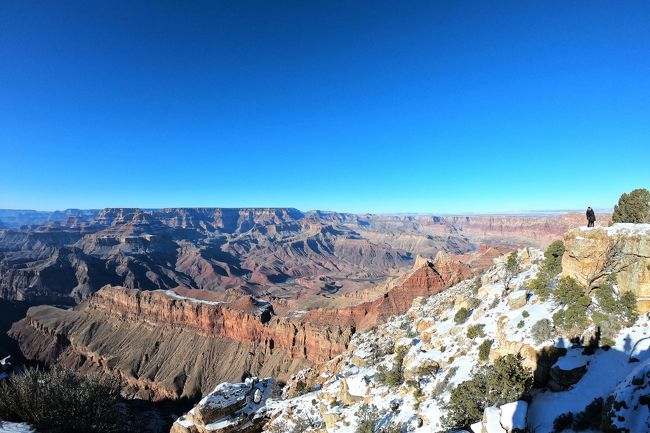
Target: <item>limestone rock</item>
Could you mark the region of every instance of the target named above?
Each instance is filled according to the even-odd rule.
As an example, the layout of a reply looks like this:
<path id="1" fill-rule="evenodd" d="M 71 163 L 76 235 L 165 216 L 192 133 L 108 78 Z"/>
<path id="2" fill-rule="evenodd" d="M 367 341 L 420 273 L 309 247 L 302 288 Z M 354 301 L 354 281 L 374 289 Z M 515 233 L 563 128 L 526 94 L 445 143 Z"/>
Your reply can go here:
<path id="1" fill-rule="evenodd" d="M 498 319 L 497 325 L 496 340 L 490 352 L 490 360 L 493 361 L 508 354 L 517 355 L 522 358 L 522 365 L 534 372 L 534 378 L 536 386 L 542 386 L 546 384 L 550 377 L 550 369 L 554 365 L 558 358 L 566 353 L 566 349 L 562 348 L 557 348 L 552 345 L 547 346 L 539 350 L 537 350 L 530 345 L 522 342 L 509 340 L 507 335 L 504 331 L 508 317 L 503 316 Z"/>
<path id="2" fill-rule="evenodd" d="M 526 428 L 526 421 L 528 408 L 528 404 L 524 401 L 518 401 L 506 404 L 499 407 L 493 406 L 485 408 L 481 421 L 471 425 L 471 428 L 474 433 L 515 433 L 524 432 Z"/>
<path id="3" fill-rule="evenodd" d="M 266 421 L 265 406 L 266 400 L 270 395 L 273 382 L 272 377 L 261 380 L 253 377 L 242 383 L 223 383 L 217 386 L 214 391 L 205 397 L 189 412 L 175 421 L 170 433 L 225 433 L 259 431 Z"/>
<path id="4" fill-rule="evenodd" d="M 521 308 L 525 306 L 527 302 L 527 290 L 518 290 L 513 292 L 508 295 L 508 304 L 511 309 L 517 309 Z"/>
<path id="5" fill-rule="evenodd" d="M 564 357 L 559 358 L 557 362 L 551 367 L 550 374 L 551 379 L 548 385 L 552 391 L 565 391 L 580 381 L 587 371 L 587 367 L 589 363 L 589 357 L 581 353 L 581 349 L 573 349 L 567 353 Z"/>
<path id="6" fill-rule="evenodd" d="M 322 415 L 323 421 L 328 429 L 330 428 L 334 428 L 337 422 L 340 421 L 340 416 L 338 413 L 334 412 L 328 412 L 323 414 Z"/>
<path id="7" fill-rule="evenodd" d="M 562 258 L 563 276 L 569 276 L 574 278 L 582 284 L 586 285 L 590 279 L 599 273 L 604 267 L 608 251 L 615 249 L 620 250 L 618 262 L 622 269 L 616 276 L 617 285 L 622 292 L 632 291 L 636 296 L 640 312 L 650 311 L 650 224 L 615 224 L 608 228 L 580 228 L 569 231 L 565 236 L 564 241 L 566 250 Z"/>

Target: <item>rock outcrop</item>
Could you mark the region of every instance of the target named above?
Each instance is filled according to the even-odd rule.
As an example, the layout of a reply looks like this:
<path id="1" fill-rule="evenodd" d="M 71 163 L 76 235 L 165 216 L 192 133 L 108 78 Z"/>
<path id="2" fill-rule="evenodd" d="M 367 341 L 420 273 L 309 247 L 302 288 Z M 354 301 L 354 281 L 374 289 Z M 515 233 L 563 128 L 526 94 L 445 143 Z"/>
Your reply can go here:
<path id="1" fill-rule="evenodd" d="M 615 224 L 607 228 L 580 228 L 569 231 L 564 238 L 566 250 L 562 259 L 563 275 L 572 277 L 584 285 L 597 284 L 610 276 L 614 277 L 621 292 L 634 292 L 637 298 L 638 307 L 640 312 L 650 311 L 650 224 Z"/>
<path id="2" fill-rule="evenodd" d="M 230 433 L 234 432 L 243 433 L 259 432 L 266 421 L 264 414 L 266 401 L 270 395 L 273 382 L 272 377 L 261 380 L 253 377 L 247 379 L 242 383 L 222 383 L 200 401 L 190 412 L 176 420 L 171 429 L 171 433 Z"/>

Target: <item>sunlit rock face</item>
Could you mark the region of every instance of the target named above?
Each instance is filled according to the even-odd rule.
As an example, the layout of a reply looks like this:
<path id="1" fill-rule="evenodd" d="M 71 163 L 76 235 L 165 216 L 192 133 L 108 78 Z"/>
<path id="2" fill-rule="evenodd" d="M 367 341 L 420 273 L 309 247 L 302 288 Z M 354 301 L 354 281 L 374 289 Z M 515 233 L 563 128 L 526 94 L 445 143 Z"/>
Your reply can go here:
<path id="1" fill-rule="evenodd" d="M 564 237 L 566 250 L 562 259 L 563 275 L 573 277 L 582 284 L 587 285 L 591 282 L 598 283 L 612 273 L 621 292 L 633 291 L 636 295 L 640 312 L 650 311 L 650 224 L 616 224 L 610 227 L 579 228 L 569 231 Z"/>

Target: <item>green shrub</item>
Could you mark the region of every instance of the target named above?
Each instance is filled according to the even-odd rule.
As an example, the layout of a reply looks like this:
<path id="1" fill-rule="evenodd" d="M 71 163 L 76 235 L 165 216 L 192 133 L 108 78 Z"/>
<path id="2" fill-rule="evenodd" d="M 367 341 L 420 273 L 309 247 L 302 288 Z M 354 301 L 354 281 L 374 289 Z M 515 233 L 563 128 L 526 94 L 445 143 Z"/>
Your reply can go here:
<path id="1" fill-rule="evenodd" d="M 404 382 L 403 365 L 404 358 L 406 354 L 406 350 L 403 346 L 396 350 L 392 366 L 390 370 L 383 366 L 378 367 L 377 372 L 375 375 L 375 380 L 380 384 L 391 387 L 396 387 L 400 385 Z"/>
<path id="2" fill-rule="evenodd" d="M 581 335 L 586 330 L 589 325 L 589 321 L 587 315 L 587 309 L 578 305 L 572 305 L 563 310 L 560 310 L 553 314 L 553 325 L 563 331 L 563 334 L 568 335 L 573 337 Z"/>
<path id="3" fill-rule="evenodd" d="M 374 433 L 376 425 L 377 425 L 380 419 L 379 411 L 375 405 L 370 405 L 363 403 L 357 413 L 357 426 L 354 433 Z"/>
<path id="4" fill-rule="evenodd" d="M 572 427 L 574 418 L 572 412 L 566 412 L 556 417 L 553 423 L 553 433 L 559 433 Z"/>
<path id="5" fill-rule="evenodd" d="M 573 336 L 579 335 L 589 326 L 588 309 L 592 303 L 591 297 L 585 294 L 585 289 L 577 281 L 570 277 L 560 279 L 558 286 L 553 293 L 554 301 L 566 307 L 553 315 L 553 322 L 556 328 L 560 329 L 566 334 Z"/>
<path id="6" fill-rule="evenodd" d="M 508 257 L 506 261 L 505 272 L 505 284 L 507 289 L 510 281 L 519 271 L 520 269 L 517 257 L 517 252 L 513 251 Z"/>
<path id="7" fill-rule="evenodd" d="M 479 346 L 479 353 L 478 353 L 480 362 L 481 361 L 487 361 L 489 358 L 489 356 L 492 344 L 493 344 L 493 340 L 489 339 L 485 339 Z"/>
<path id="8" fill-rule="evenodd" d="M 483 329 L 484 325 L 482 324 L 476 324 L 469 326 L 467 330 L 467 337 L 471 339 L 474 339 L 478 337 L 482 337 L 485 335 Z"/>
<path id="9" fill-rule="evenodd" d="M 520 320 L 517 325 L 517 328 L 521 329 L 522 328 L 526 325 L 525 324 L 524 320 Z"/>
<path id="10" fill-rule="evenodd" d="M 533 383 L 532 372 L 521 365 L 521 358 L 512 355 L 508 355 L 495 361 L 494 365 L 483 365 L 473 378 L 460 384 L 452 390 L 447 410 L 447 416 L 445 420 L 446 428 L 463 428 L 481 419 L 485 406 L 499 405 L 518 400 L 526 396 L 532 387 Z"/>
<path id="11" fill-rule="evenodd" d="M 576 414 L 569 412 L 564 413 L 558 416 L 554 421 L 553 425 L 554 429 L 554 433 L 559 433 L 563 431 L 571 429 L 575 431 L 582 431 L 586 430 L 595 431 L 601 431 L 601 427 L 607 423 L 607 415 L 603 398 L 599 397 L 593 400 L 584 410 Z M 614 430 L 607 429 L 604 431 L 618 431 L 618 429 Z"/>
<path id="12" fill-rule="evenodd" d="M 572 428 L 577 431 L 590 430 L 598 431 L 600 428 L 603 416 L 604 402 L 603 398 L 599 397 L 593 400 L 582 412 L 575 414 Z"/>
<path id="13" fill-rule="evenodd" d="M 469 310 L 473 310 L 477 308 L 480 304 L 482 302 L 478 299 L 473 297 L 471 298 L 469 298 L 467 302 L 467 309 Z"/>
<path id="14" fill-rule="evenodd" d="M 532 336 L 536 344 L 540 344 L 544 341 L 551 339 L 553 336 L 553 329 L 551 321 L 547 319 L 541 319 L 532 326 L 531 331 Z"/>
<path id="15" fill-rule="evenodd" d="M 570 277 L 565 277 L 560 279 L 559 283 L 553 294 L 554 300 L 560 304 L 565 305 L 571 305 L 578 304 L 587 307 L 591 304 L 591 298 L 585 294 L 585 288 L 574 279 Z"/>
<path id="16" fill-rule="evenodd" d="M 21 421 L 29 423 L 39 431 L 45 431 L 51 433 L 95 433 L 127 432 L 125 408 L 120 406 L 121 399 L 119 381 L 113 378 L 101 378 L 97 376 L 84 376 L 71 370 L 54 368 L 48 371 L 29 369 L 22 374 L 17 374 L 0 383 L 0 419 Z"/>
<path id="17" fill-rule="evenodd" d="M 454 317 L 454 322 L 457 324 L 464 324 L 469 317 L 469 313 L 470 314 L 467 308 L 463 307 L 461 307 L 456 313 Z"/>
<path id="18" fill-rule="evenodd" d="M 595 326 L 597 326 L 600 332 L 601 345 L 611 345 L 621 328 L 620 321 L 616 316 L 598 311 L 594 311 L 592 314 L 592 320 Z"/>
<path id="19" fill-rule="evenodd" d="M 562 257 L 565 251 L 565 247 L 563 241 L 559 240 L 556 240 L 549 245 L 544 254 L 545 258 L 543 269 L 549 276 L 553 276 L 557 275 L 562 272 Z"/>
<path id="20" fill-rule="evenodd" d="M 616 206 L 615 204 L 612 220 L 613 223 L 645 223 L 650 222 L 650 192 L 646 189 L 636 189 L 631 192 L 622 194 Z"/>
<path id="21" fill-rule="evenodd" d="M 548 300 L 552 294 L 551 285 L 551 280 L 550 276 L 546 272 L 542 270 L 536 277 L 528 283 L 528 289 L 539 297 L 543 301 Z"/>
<path id="22" fill-rule="evenodd" d="M 436 361 L 430 360 L 426 360 L 419 366 L 417 368 L 415 372 L 418 377 L 429 376 L 435 375 L 439 371 L 440 367 Z"/>
<path id="23" fill-rule="evenodd" d="M 473 295 L 475 296 L 479 293 L 478 292 L 482 286 L 481 280 L 480 276 L 476 276 L 472 282 L 471 288 L 470 288 Z"/>
<path id="24" fill-rule="evenodd" d="M 527 318 L 531 315 L 530 314 L 527 310 L 523 310 L 525 311 L 522 311 L 522 316 L 523 318 Z"/>
<path id="25" fill-rule="evenodd" d="M 632 324 L 638 319 L 639 315 L 637 308 L 636 296 L 633 292 L 629 291 L 621 295 L 621 304 L 623 312 L 623 315 L 628 324 Z"/>

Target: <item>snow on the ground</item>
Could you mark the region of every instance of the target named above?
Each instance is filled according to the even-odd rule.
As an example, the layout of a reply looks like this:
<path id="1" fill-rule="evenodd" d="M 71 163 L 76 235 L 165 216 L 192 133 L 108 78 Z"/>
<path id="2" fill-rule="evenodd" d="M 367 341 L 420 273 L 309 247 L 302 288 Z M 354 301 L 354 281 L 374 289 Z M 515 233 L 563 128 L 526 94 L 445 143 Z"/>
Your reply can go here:
<path id="1" fill-rule="evenodd" d="M 526 413 L 524 402 L 501 406 L 495 427 L 526 424 L 537 433 L 550 433 L 553 429 L 553 419 L 565 412 L 580 412 L 597 397 L 606 398 L 640 363 L 629 362 L 631 356 L 650 364 L 650 316 L 644 315 L 632 326 L 624 329 L 615 340 L 615 346 L 608 350 L 598 349 L 594 355 L 583 355 L 581 350 L 573 350 L 571 342 L 559 337 L 538 343 L 534 340 L 531 329 L 538 321 L 551 318 L 558 307 L 549 301 L 543 302 L 535 295 L 529 294 L 526 305 L 513 309 L 508 303 L 508 293 L 525 287 L 539 272 L 543 255 L 540 250 L 527 250 L 530 263 L 511 280 L 507 291 L 504 282 L 504 257 L 497 259 L 497 264 L 482 275 L 482 284 L 477 293 L 472 293 L 472 280 L 462 282 L 436 295 L 415 301 L 413 306 L 406 314 L 392 318 L 385 324 L 354 336 L 349 349 L 337 362 L 335 372 L 324 372 L 320 375 L 324 382 L 319 390 L 291 400 L 273 402 L 274 410 L 282 411 L 291 405 L 293 413 L 313 410 L 318 418 L 321 412 L 331 415 L 327 433 L 354 433 L 362 401 L 343 404 L 338 397 L 344 378 L 350 394 L 376 406 L 383 415 L 380 425 L 404 423 L 408 432 L 419 433 L 436 433 L 443 430 L 442 423 L 452 388 L 474 376 L 480 363 L 477 349 L 485 339 L 494 339 L 493 349 L 499 348 L 500 341 L 528 345 L 537 350 L 550 345 L 568 349 L 567 355 L 559 359 L 555 364 L 566 371 L 587 364 L 587 373 L 576 385 L 564 392 L 538 392 L 534 395 Z M 406 373 L 426 364 L 438 363 L 440 368 L 436 374 L 414 375 L 421 390 L 421 398 L 414 395 L 413 381 L 393 388 L 380 384 L 375 378 L 380 365 L 390 370 L 395 356 L 389 351 L 381 351 L 390 343 L 406 349 L 404 366 Z M 466 305 L 474 307 L 465 323 L 455 324 L 454 317 L 459 308 Z M 485 335 L 472 340 L 466 336 L 468 327 L 480 324 Z"/>
<path id="2" fill-rule="evenodd" d="M 28 424 L 22 423 L 5 422 L 0 420 L 0 433 L 34 433 L 34 431 Z"/>
<path id="3" fill-rule="evenodd" d="M 650 235 L 650 224 L 622 223 L 616 223 L 611 226 L 605 227 L 600 226 L 592 227 L 581 226 L 578 230 L 584 231 L 605 230 L 609 236 L 623 234 L 635 236 L 640 235 Z"/>
<path id="4" fill-rule="evenodd" d="M 167 296 L 175 299 L 189 301 L 194 303 L 198 303 L 210 305 L 218 305 L 224 303 L 219 301 L 213 301 L 203 300 L 191 297 L 180 295 L 172 290 L 154 290 L 157 292 L 163 293 Z"/>
<path id="5" fill-rule="evenodd" d="M 618 403 L 626 403 L 624 404 L 618 404 L 614 406 L 615 416 L 613 419 L 614 424 L 621 428 L 626 428 L 632 432 L 645 432 L 650 431 L 650 405 L 647 389 L 650 384 L 650 360 L 638 364 L 630 373 L 625 380 L 618 385 L 614 393 L 614 400 Z"/>
<path id="6" fill-rule="evenodd" d="M 592 357 L 583 354 L 583 348 L 577 348 L 568 350 L 565 356 L 560 357 L 554 365 L 561 369 L 566 371 L 575 369 L 584 366 L 588 364 Z"/>
<path id="7" fill-rule="evenodd" d="M 643 362 L 650 359 L 650 353 L 647 349 L 647 345 L 650 341 L 650 331 L 648 327 L 648 318 L 645 314 L 631 327 L 623 329 L 617 337 L 615 346 L 608 350 L 598 349 L 595 354 L 589 357 L 589 364 L 586 373 L 578 383 L 568 390 L 563 392 L 555 392 L 547 391 L 537 394 L 530 405 L 528 416 L 528 424 L 538 433 L 544 433 L 553 431 L 553 422 L 556 417 L 565 412 L 580 412 L 597 397 L 607 398 L 622 380 L 640 365 L 635 362 L 630 362 L 631 355 Z M 570 367 L 572 361 L 567 361 Z"/>

